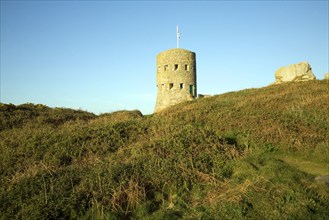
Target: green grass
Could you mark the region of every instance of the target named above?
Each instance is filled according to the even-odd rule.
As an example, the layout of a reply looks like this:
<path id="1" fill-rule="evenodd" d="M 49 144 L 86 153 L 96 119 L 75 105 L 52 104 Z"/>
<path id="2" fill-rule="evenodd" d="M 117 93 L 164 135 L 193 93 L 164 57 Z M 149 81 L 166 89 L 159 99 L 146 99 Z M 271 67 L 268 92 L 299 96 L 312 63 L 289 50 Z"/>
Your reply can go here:
<path id="1" fill-rule="evenodd" d="M 329 175 L 329 163 L 322 163 L 315 161 L 313 161 L 302 159 L 298 157 L 290 156 L 285 156 L 287 157 L 283 157 L 283 160 L 290 165 L 302 171 L 310 174 L 313 175 L 321 176 L 322 175 Z"/>
<path id="2" fill-rule="evenodd" d="M 17 106 L 0 104 L 0 219 L 183 219 L 325 219 L 329 214 L 329 187 L 325 183 L 314 181 L 318 175 L 328 175 L 329 153 L 329 85 L 327 81 L 306 82 L 281 84 L 257 89 L 248 89 L 184 103 L 169 108 L 157 114 L 144 116 L 138 111 L 122 111 L 103 114 L 99 116 L 86 112 L 60 108 L 52 108 L 42 105 L 26 104 Z"/>

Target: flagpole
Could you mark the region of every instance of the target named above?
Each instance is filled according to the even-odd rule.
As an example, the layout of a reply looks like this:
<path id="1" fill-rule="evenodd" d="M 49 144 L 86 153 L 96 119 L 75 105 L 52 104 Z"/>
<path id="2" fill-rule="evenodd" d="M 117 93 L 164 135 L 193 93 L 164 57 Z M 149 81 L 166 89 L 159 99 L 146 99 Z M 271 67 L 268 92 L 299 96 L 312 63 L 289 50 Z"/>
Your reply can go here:
<path id="1" fill-rule="evenodd" d="M 179 32 L 179 28 L 177 24 L 176 29 L 176 38 L 177 44 L 177 48 L 179 48 L 179 41 L 180 37 Z"/>

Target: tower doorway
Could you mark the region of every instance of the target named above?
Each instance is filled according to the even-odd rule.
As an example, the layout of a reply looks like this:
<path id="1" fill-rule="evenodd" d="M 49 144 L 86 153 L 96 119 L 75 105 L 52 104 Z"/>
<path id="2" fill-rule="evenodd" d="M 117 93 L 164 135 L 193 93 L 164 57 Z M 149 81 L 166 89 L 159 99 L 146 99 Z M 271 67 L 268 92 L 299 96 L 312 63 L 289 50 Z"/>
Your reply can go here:
<path id="1" fill-rule="evenodd" d="M 194 98 L 194 86 L 192 85 L 190 85 L 189 91 L 190 89 L 190 93 Z"/>

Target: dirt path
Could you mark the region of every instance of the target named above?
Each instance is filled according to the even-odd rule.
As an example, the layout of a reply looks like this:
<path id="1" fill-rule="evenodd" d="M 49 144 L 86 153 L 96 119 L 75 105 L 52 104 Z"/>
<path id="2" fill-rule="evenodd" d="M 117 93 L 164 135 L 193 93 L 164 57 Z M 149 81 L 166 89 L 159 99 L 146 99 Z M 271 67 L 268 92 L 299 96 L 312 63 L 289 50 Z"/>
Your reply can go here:
<path id="1" fill-rule="evenodd" d="M 323 182 L 327 184 L 328 184 L 329 187 L 329 175 L 321 175 L 323 176 L 318 176 L 314 179 L 318 182 Z"/>

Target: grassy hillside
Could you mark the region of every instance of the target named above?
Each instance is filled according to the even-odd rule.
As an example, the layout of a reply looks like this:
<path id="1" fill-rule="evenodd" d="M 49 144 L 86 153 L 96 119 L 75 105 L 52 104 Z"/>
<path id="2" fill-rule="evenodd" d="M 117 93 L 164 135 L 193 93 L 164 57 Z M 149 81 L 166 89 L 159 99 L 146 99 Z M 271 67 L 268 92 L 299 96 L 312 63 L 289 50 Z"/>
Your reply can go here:
<path id="1" fill-rule="evenodd" d="M 323 219 L 329 216 L 329 185 L 322 180 L 324 175 L 329 175 L 329 84 L 327 80 L 276 85 L 258 89 L 248 89 L 176 105 L 158 114 L 144 116 L 138 111 L 123 111 L 97 116 L 87 112 L 58 108 L 53 109 L 42 105 L 27 104 L 19 106 L 0 104 L 0 219 L 120 219 L 124 218 L 139 219 L 175 219 L 179 218 L 200 219 Z"/>

